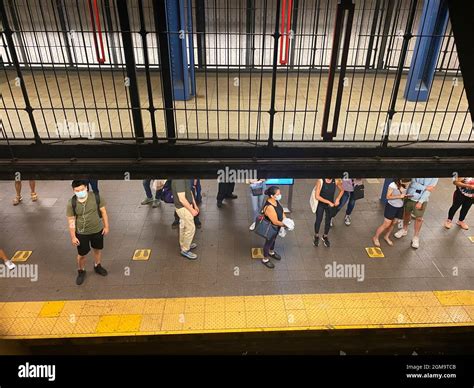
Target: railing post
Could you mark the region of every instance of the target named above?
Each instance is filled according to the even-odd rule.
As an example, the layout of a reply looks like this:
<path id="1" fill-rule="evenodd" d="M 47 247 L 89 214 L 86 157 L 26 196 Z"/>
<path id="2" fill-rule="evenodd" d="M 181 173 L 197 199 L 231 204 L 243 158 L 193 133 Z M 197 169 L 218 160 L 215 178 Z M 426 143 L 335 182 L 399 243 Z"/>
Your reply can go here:
<path id="1" fill-rule="evenodd" d="M 163 0 L 153 2 L 153 7 L 155 27 L 157 35 L 161 74 L 162 86 L 162 91 L 165 113 L 166 130 L 168 142 L 173 143 L 176 141 L 176 134 L 173 107 L 173 88 L 171 74 L 170 52 L 169 48 L 168 31 L 168 24 L 166 8 L 166 2 Z"/>
<path id="2" fill-rule="evenodd" d="M 383 147 L 387 147 L 390 132 L 390 128 L 392 123 L 393 117 L 396 112 L 396 102 L 398 95 L 402 75 L 405 61 L 407 54 L 409 42 L 412 37 L 412 31 L 417 5 L 418 0 L 412 0 L 411 6 L 403 38 L 403 43 L 401 49 L 401 53 L 399 59 L 398 67 L 394 82 L 394 86 L 393 88 L 387 120 L 384 129 L 382 144 Z"/>
<path id="3" fill-rule="evenodd" d="M 352 0 L 340 0 L 337 7 L 332 51 L 331 55 L 327 89 L 321 135 L 324 141 L 331 141 L 337 134 L 338 123 L 345 77 L 352 26 L 354 11 L 354 4 Z M 332 128 L 331 132 L 328 132 L 330 114 L 335 74 L 337 68 L 339 53 L 339 49 L 344 28 L 344 20 L 346 11 L 347 13 L 345 31 L 339 76 L 338 85 L 334 110 L 334 114 Z"/>
<path id="4" fill-rule="evenodd" d="M 278 63 L 278 53 L 280 33 L 279 31 L 280 27 L 279 23 L 280 19 L 280 11 L 281 1 L 277 0 L 276 7 L 276 13 L 275 30 L 273 35 L 274 41 L 273 61 L 272 74 L 271 99 L 271 103 L 269 112 L 270 116 L 269 127 L 269 131 L 268 146 L 273 146 L 273 142 L 274 120 L 276 112 L 275 108 L 276 88 L 277 67 Z M 265 37 L 262 38 L 265 39 Z"/>
<path id="5" fill-rule="evenodd" d="M 142 123 L 140 100 L 138 90 L 138 85 L 136 71 L 136 66 L 134 54 L 134 47 L 131 32 L 128 9 L 126 0 L 117 0 L 117 4 L 124 54 L 127 76 L 129 79 L 129 84 L 128 88 L 130 97 L 135 136 L 137 142 L 143 142 L 144 138 L 143 121 Z"/>

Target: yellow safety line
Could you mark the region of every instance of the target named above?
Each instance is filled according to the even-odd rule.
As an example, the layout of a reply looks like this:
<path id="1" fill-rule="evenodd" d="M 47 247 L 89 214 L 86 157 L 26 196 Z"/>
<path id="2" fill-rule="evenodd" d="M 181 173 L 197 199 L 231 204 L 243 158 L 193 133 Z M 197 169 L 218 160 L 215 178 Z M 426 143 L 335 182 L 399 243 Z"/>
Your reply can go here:
<path id="1" fill-rule="evenodd" d="M 474 326 L 474 291 L 468 290 L 451 291 L 391 292 L 324 294 L 299 294 L 217 297 L 162 298 L 150 299 L 83 300 L 35 302 L 0 302 L 0 338 L 9 339 L 82 338 L 91 337 L 227 333 L 291 331 L 321 331 L 357 329 L 408 328 L 466 326 Z"/>

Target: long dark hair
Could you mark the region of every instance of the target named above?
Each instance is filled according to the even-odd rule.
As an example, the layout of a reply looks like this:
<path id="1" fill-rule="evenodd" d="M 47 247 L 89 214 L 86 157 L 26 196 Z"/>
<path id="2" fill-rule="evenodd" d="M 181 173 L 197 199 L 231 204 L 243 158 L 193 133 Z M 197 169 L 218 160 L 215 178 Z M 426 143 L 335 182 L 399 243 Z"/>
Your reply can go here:
<path id="1" fill-rule="evenodd" d="M 278 186 L 271 186 L 265 190 L 264 194 L 269 197 L 275 195 L 279 188 Z"/>
<path id="2" fill-rule="evenodd" d="M 402 188 L 405 189 L 407 188 L 408 184 L 411 179 L 407 178 L 401 178 L 403 179 L 398 178 L 394 178 L 393 180 L 397 187 L 400 192 Z"/>

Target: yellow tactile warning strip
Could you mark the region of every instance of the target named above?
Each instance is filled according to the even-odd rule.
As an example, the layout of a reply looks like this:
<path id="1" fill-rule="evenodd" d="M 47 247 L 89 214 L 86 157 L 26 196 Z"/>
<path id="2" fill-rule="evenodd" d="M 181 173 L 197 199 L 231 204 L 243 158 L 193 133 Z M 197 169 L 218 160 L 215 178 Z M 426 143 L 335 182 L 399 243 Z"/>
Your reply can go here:
<path id="1" fill-rule="evenodd" d="M 33 302 L 0 302 L 0 337 L 6 339 L 25 339 L 149 335 L 186 334 L 226 332 L 241 332 L 299 330 L 324 330 L 343 329 L 460 326 L 474 326 L 474 291 L 460 291 L 390 292 L 370 293 L 269 295 L 253 296 L 172 298 Z"/>

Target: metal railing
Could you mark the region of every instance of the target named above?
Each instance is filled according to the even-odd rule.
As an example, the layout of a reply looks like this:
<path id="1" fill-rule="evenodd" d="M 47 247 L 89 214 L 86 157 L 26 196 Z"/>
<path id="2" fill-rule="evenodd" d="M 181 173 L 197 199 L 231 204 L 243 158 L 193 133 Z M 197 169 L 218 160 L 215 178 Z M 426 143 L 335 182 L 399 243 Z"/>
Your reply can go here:
<path id="1" fill-rule="evenodd" d="M 423 17 L 422 2 L 414 0 L 361 0 L 336 2 L 331 0 L 178 0 L 174 1 L 128 0 L 0 0 L 2 28 L 1 110 L 3 139 L 12 142 L 33 140 L 38 143 L 89 142 L 237 141 L 271 145 L 280 142 L 367 142 L 384 146 L 403 143 L 473 142 L 472 124 L 450 25 L 436 35 L 440 40 L 439 54 L 435 55 L 434 77 L 426 100 L 409 101 L 404 95 L 410 70 L 422 59 L 416 41 L 424 37 L 417 33 L 427 21 Z M 192 77 L 190 84 L 196 91 L 178 100 L 176 74 L 176 37 L 180 40 L 186 62 L 179 67 Z M 180 10 L 180 28 L 174 28 L 170 7 L 172 3 Z M 288 47 L 287 61 L 281 63 L 281 47 Z M 281 23 L 290 10 L 290 23 Z"/>

